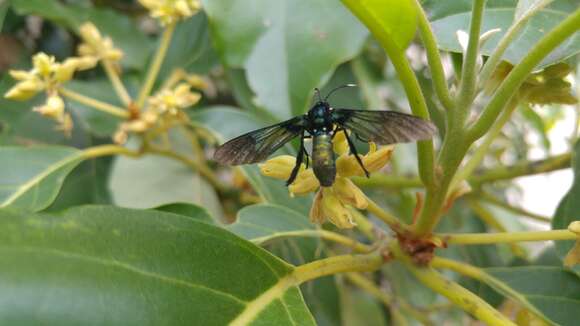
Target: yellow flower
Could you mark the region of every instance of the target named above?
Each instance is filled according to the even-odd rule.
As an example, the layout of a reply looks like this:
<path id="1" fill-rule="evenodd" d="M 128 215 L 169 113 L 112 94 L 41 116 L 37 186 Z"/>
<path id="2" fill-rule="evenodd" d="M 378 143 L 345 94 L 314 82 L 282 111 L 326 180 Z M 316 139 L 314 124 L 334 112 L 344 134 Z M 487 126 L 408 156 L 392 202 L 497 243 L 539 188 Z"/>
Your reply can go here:
<path id="1" fill-rule="evenodd" d="M 311 168 L 306 170 L 303 163 L 295 180 L 288 188 L 291 195 L 303 195 L 317 190 L 310 212 L 310 218 L 313 223 L 322 223 L 327 219 L 340 228 L 351 228 L 355 225 L 350 208 L 366 209 L 368 201 L 365 195 L 348 177 L 355 176 L 363 176 L 364 172 L 353 155 L 348 154 L 348 144 L 343 133 L 338 133 L 333 140 L 333 147 L 335 152 L 340 155 L 336 161 L 337 175 L 331 187 L 321 187 L 319 182 Z M 272 158 L 259 166 L 263 175 L 282 180 L 288 180 L 297 160 L 288 154 Z M 372 172 L 380 170 L 389 160 L 393 151 L 394 146 L 388 146 L 377 149 L 375 144 L 371 142 L 368 154 L 360 156 L 360 157 L 368 171 Z"/>
<path id="2" fill-rule="evenodd" d="M 75 71 L 84 70 L 92 68 L 96 65 L 96 60 L 92 58 L 81 58 L 75 57 L 69 58 L 61 63 L 56 62 L 54 56 L 50 56 L 45 53 L 41 52 L 32 57 L 33 67 L 30 71 L 16 70 L 11 70 L 9 73 L 14 79 L 20 81 L 5 93 L 4 97 L 9 99 L 18 100 L 27 100 L 43 90 L 48 90 L 50 94 L 55 91 L 61 84 L 72 79 L 73 75 Z"/>
<path id="3" fill-rule="evenodd" d="M 201 8 L 201 4 L 199 0 L 139 0 L 140 3 L 149 10 L 152 17 L 159 19 L 162 25 L 168 25 L 174 23 L 179 20 L 190 17 L 197 13 Z"/>
<path id="4" fill-rule="evenodd" d="M 95 25 L 89 22 L 82 24 L 79 29 L 79 33 L 83 41 L 79 46 L 78 49 L 79 54 L 83 57 L 94 57 L 100 59 L 113 61 L 118 61 L 122 59 L 123 53 L 121 50 L 114 47 L 112 39 L 109 37 L 103 37 L 100 33 Z"/>
<path id="5" fill-rule="evenodd" d="M 191 86 L 186 83 L 182 83 L 171 89 L 163 89 L 148 99 L 148 105 L 143 113 L 136 119 L 124 122 L 119 127 L 113 138 L 115 143 L 122 144 L 127 140 L 129 133 L 146 133 L 155 130 L 155 132 L 160 133 L 168 129 L 177 123 L 183 123 L 189 120 L 186 114 L 182 110 L 196 104 L 201 98 L 201 94 L 191 91 Z"/>
<path id="6" fill-rule="evenodd" d="M 49 96 L 45 104 L 44 105 L 33 108 L 33 111 L 38 112 L 42 115 L 56 120 L 62 120 L 64 113 L 64 102 L 60 96 L 56 95 L 51 95 L 53 96 Z"/>

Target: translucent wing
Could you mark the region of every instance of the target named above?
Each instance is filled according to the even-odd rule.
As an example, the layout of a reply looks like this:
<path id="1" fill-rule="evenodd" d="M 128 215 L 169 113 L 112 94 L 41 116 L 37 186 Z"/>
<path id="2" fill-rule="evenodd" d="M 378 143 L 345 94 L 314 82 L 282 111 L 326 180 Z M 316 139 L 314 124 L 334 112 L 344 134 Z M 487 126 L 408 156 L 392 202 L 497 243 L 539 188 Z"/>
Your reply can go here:
<path id="1" fill-rule="evenodd" d="M 378 144 L 384 145 L 430 139 L 435 133 L 437 129 L 432 123 L 428 121 L 415 116 L 393 111 L 372 111 L 341 109 L 334 109 L 332 114 L 335 123 L 349 129 L 359 137 L 365 140 L 372 141 Z"/>
<path id="2" fill-rule="evenodd" d="M 214 159 L 221 164 L 235 165 L 256 163 L 264 160 L 270 155 L 286 143 L 302 133 L 305 125 L 305 121 L 303 116 L 299 116 L 275 125 L 256 130 L 240 136 L 229 141 L 220 146 L 216 151 L 214 155 Z"/>

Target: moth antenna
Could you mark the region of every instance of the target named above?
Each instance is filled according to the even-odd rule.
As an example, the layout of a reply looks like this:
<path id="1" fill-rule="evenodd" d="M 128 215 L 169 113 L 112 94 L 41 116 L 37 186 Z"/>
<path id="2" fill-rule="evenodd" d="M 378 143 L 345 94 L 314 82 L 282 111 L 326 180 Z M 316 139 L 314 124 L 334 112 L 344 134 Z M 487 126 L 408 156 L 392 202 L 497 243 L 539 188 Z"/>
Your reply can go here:
<path id="1" fill-rule="evenodd" d="M 344 84 L 346 85 L 342 85 L 335 88 L 328 93 L 325 98 L 324 101 L 327 101 L 330 96 L 336 91 L 343 88 L 352 87 L 357 87 L 357 85 L 355 84 Z"/>

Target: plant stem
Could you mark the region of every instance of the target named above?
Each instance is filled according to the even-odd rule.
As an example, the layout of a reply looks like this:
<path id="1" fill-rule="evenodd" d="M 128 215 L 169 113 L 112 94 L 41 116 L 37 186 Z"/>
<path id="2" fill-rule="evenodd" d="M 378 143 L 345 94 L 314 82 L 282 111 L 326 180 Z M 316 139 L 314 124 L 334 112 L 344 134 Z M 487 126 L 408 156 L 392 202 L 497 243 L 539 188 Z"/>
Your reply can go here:
<path id="1" fill-rule="evenodd" d="M 552 218 L 545 216 L 528 211 L 522 208 L 513 206 L 508 203 L 501 200 L 495 197 L 488 193 L 484 192 L 479 192 L 476 197 L 491 204 L 504 209 L 510 212 L 530 218 L 540 222 L 550 223 Z"/>
<path id="2" fill-rule="evenodd" d="M 413 264 L 410 257 L 403 253 L 397 243 L 390 247 L 396 258 L 400 259 L 416 278 L 422 283 L 434 291 L 446 297 L 460 308 L 489 325 L 515 325 L 514 323 L 495 309 L 481 298 L 458 284 L 447 279 L 431 267 L 419 267 Z"/>
<path id="3" fill-rule="evenodd" d="M 483 244 L 509 243 L 520 242 L 546 241 L 569 240 L 574 240 L 578 238 L 576 234 L 568 230 L 552 230 L 548 231 L 533 231 L 513 232 L 491 233 L 441 234 L 436 236 L 448 244 L 460 244 L 464 245 Z"/>
<path id="4" fill-rule="evenodd" d="M 521 304 L 535 314 L 539 318 L 543 319 L 546 321 L 544 316 L 527 300 L 525 296 L 512 288 L 507 284 L 491 275 L 482 269 L 468 264 L 440 257 L 434 257 L 431 263 L 432 267 L 440 269 L 448 269 L 486 284 L 505 296 Z"/>
<path id="5" fill-rule="evenodd" d="M 477 60 L 479 55 L 479 42 L 482 19 L 484 9 L 486 0 L 474 0 L 472 10 L 470 21 L 470 27 L 468 44 L 463 62 L 461 79 L 459 85 L 458 96 L 456 100 L 456 107 L 459 111 L 454 113 L 457 117 L 454 123 L 461 124 L 461 128 L 463 128 L 463 124 L 468 112 L 469 112 L 475 96 L 477 76 L 478 66 Z"/>
<path id="6" fill-rule="evenodd" d="M 153 59 L 153 61 L 149 69 L 144 83 L 141 89 L 136 103 L 138 108 L 142 108 L 153 87 L 170 44 L 173 33 L 175 29 L 176 24 L 171 22 L 165 29 L 162 35 L 159 47 Z"/>
<path id="7" fill-rule="evenodd" d="M 506 228 L 487 208 L 482 205 L 476 200 L 469 199 L 468 202 L 469 206 L 473 211 L 487 226 L 492 228 L 499 232 L 509 232 Z M 521 257 L 525 257 L 526 253 L 525 249 L 520 246 L 516 243 L 512 243 L 510 246 L 512 251 L 514 255 Z"/>
<path id="8" fill-rule="evenodd" d="M 132 101 L 132 100 L 121 80 L 119 75 L 110 60 L 104 59 L 102 62 L 105 71 L 112 84 L 115 91 L 117 95 L 124 105 L 128 107 Z"/>
<path id="9" fill-rule="evenodd" d="M 534 5 L 533 9 L 526 12 L 527 13 L 510 26 L 488 59 L 480 72 L 479 81 L 480 88 L 484 88 L 483 87 L 490 77 L 499 63 L 503 55 L 514 39 L 532 16 L 536 14 L 540 10 L 554 0 L 544 0 Z"/>
<path id="10" fill-rule="evenodd" d="M 487 134 L 483 143 L 479 144 L 473 155 L 461 170 L 456 173 L 450 186 L 452 190 L 462 181 L 468 178 L 482 162 L 490 147 L 493 142 L 501 132 L 504 126 L 509 120 L 513 112 L 518 105 L 518 101 L 512 98 L 507 110 L 503 111 L 500 117 Z"/>
<path id="11" fill-rule="evenodd" d="M 70 99 L 82 104 L 93 108 L 100 111 L 125 119 L 129 117 L 129 113 L 122 108 L 109 104 L 81 94 L 65 88 L 61 87 L 58 91 L 60 94 Z"/>
<path id="12" fill-rule="evenodd" d="M 335 256 L 315 261 L 296 267 L 293 273 L 293 276 L 297 285 L 307 281 L 324 276 L 347 272 L 371 272 L 380 268 L 383 263 L 383 257 L 377 252 L 364 255 L 345 255 Z"/>
<path id="13" fill-rule="evenodd" d="M 267 242 L 275 239 L 295 237 L 310 237 L 319 238 L 340 244 L 350 248 L 359 253 L 368 253 L 372 251 L 372 247 L 359 242 L 353 239 L 338 233 L 321 229 L 319 230 L 305 230 L 281 232 L 270 235 L 265 237 L 255 238 L 251 240 L 254 244 L 262 245 Z"/>
<path id="14" fill-rule="evenodd" d="M 367 198 L 368 206 L 366 210 L 370 212 L 376 216 L 392 228 L 391 229 L 397 233 L 406 233 L 410 232 L 410 227 L 406 224 L 401 221 L 393 215 L 384 210 L 373 201 L 369 198 Z"/>
<path id="15" fill-rule="evenodd" d="M 490 101 L 477 121 L 469 130 L 467 134 L 467 141 L 471 143 L 483 136 L 492 125 L 501 111 L 509 100 L 524 81 L 528 74 L 555 48 L 580 29 L 580 8 L 576 10 L 542 38 L 512 70 L 496 91 Z"/>
<path id="16" fill-rule="evenodd" d="M 101 145 L 97 146 L 91 147 L 84 149 L 81 155 L 84 159 L 90 159 L 105 156 L 114 155 L 118 154 L 119 155 L 123 155 L 136 158 L 142 156 L 141 152 L 134 151 L 122 146 L 116 145 Z"/>
<path id="17" fill-rule="evenodd" d="M 443 106 L 448 110 L 454 109 L 454 103 L 450 95 L 439 51 L 435 37 L 425 13 L 418 0 L 415 1 L 417 10 L 419 31 L 426 53 L 435 92 Z"/>
<path id="18" fill-rule="evenodd" d="M 479 187 L 480 184 L 489 182 L 516 178 L 516 177 L 543 173 L 562 169 L 570 167 L 571 161 L 571 153 L 567 153 L 559 155 L 536 161 L 526 161 L 510 166 L 499 167 L 494 169 L 488 170 L 480 175 L 474 175 L 469 178 L 469 182 L 475 187 Z"/>
<path id="19" fill-rule="evenodd" d="M 358 0 L 341 0 L 345 5 L 354 14 L 364 23 L 386 52 L 397 72 L 399 78 L 404 87 L 413 114 L 425 119 L 429 119 L 429 114 L 426 102 L 418 81 L 409 63 L 404 54 L 404 49 L 400 49 L 391 36 L 389 32 L 384 30 L 380 24 L 366 10 Z M 420 177 L 425 186 L 429 188 L 433 187 L 435 182 L 434 169 L 434 155 L 433 142 L 430 140 L 418 142 L 417 146 L 418 156 L 418 168 Z"/>
<path id="20" fill-rule="evenodd" d="M 424 325 L 434 325 L 426 316 L 424 312 L 414 307 L 400 298 L 394 298 L 384 291 L 377 287 L 377 285 L 367 278 L 360 274 L 356 273 L 347 273 L 345 275 L 348 280 L 359 287 L 363 290 L 376 298 L 384 304 L 387 309 L 389 309 L 392 314 L 399 314 L 400 320 L 405 320 L 404 315 L 399 310 L 403 310 L 406 314 L 411 316 Z"/>

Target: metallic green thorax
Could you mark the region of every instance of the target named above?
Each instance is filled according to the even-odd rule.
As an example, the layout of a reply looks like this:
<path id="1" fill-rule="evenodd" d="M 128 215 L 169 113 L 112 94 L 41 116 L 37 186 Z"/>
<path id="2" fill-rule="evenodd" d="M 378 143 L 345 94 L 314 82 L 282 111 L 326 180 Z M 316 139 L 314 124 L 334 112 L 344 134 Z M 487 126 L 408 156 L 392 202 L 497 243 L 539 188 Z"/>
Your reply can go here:
<path id="1" fill-rule="evenodd" d="M 322 186 L 327 187 L 331 186 L 333 183 L 336 175 L 336 171 L 332 141 L 332 136 L 328 133 L 323 133 L 314 136 L 312 151 L 313 169 L 316 176 Z"/>

